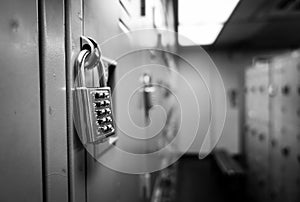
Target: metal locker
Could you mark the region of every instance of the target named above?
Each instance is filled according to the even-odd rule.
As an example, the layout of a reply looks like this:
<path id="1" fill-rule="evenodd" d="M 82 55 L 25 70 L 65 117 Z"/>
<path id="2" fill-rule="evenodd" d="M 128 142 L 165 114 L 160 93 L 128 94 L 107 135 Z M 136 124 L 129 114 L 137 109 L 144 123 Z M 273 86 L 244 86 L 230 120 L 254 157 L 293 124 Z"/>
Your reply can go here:
<path id="1" fill-rule="evenodd" d="M 263 183 L 263 186 L 258 186 L 256 199 L 259 201 L 299 201 L 299 119 L 298 113 L 299 105 L 299 52 L 294 52 L 272 57 L 266 66 L 259 66 L 256 64 L 246 72 L 246 78 L 247 91 L 246 100 L 246 111 L 247 135 L 246 139 L 247 155 L 250 172 L 254 177 L 249 181 L 251 188 Z"/>
<path id="2" fill-rule="evenodd" d="M 40 75 L 41 71 L 39 67 L 40 63 L 39 59 L 38 26 L 38 8 L 37 1 L 33 0 L 24 1 L 20 0 L 11 0 L 7 1 L 1 1 L 0 44 L 1 44 L 0 55 L 0 64 L 1 68 L 0 79 L 0 95 L 1 99 L 0 112 L 0 126 L 1 130 L 0 134 L 1 138 L 0 145 L 0 185 L 1 189 L 0 198 L 1 201 L 23 201 L 38 202 L 43 200 L 43 185 L 42 178 L 43 174 L 42 167 L 42 133 L 41 128 Z"/>
<path id="3" fill-rule="evenodd" d="M 269 150 L 268 144 L 269 134 L 269 99 L 267 89 L 269 82 L 269 63 L 256 63 L 246 71 L 246 100 L 246 121 L 247 127 L 246 146 L 246 150 L 248 169 L 248 187 L 252 190 L 248 190 L 249 194 L 254 201 L 266 201 L 268 198 L 268 177 L 267 177 L 269 162 L 268 158 Z"/>
<path id="4" fill-rule="evenodd" d="M 282 166 L 281 162 L 278 160 L 280 159 L 282 154 L 281 152 L 281 148 L 280 141 L 272 139 L 271 141 L 270 158 L 269 183 L 270 184 L 269 191 L 269 195 L 270 201 L 278 202 L 284 200 L 283 195 L 283 183 Z M 273 132 L 272 135 L 281 135 L 275 133 L 277 132 Z"/>
<path id="5" fill-rule="evenodd" d="M 299 77 L 299 72 L 298 68 L 299 62 L 299 52 L 294 52 L 274 58 L 274 68 L 272 69 L 271 76 L 272 84 L 277 91 L 271 99 L 272 112 L 272 120 L 271 129 L 274 134 L 272 138 L 274 142 L 278 142 L 279 156 L 278 158 L 272 160 L 273 164 L 278 164 L 281 169 L 281 173 L 279 174 L 281 177 L 281 197 L 288 201 L 299 201 L 299 186 L 297 185 L 299 177 L 299 164 L 297 161 L 297 156 L 299 152 L 299 141 L 297 137 L 299 130 L 299 123 L 300 121 L 296 111 L 299 109 L 299 97 L 298 93 Z M 279 167 L 277 166 L 273 168 Z"/>
<path id="6" fill-rule="evenodd" d="M 1 7 L 1 46 L 6 48 L 1 50 L 0 61 L 2 72 L 0 76 L 1 107 L 0 123 L 3 139 L 0 143 L 1 151 L 0 163 L 6 165 L 9 169 L 0 168 L 1 174 L 0 181 L 2 189 L 0 199 L 4 201 L 76 201 L 80 202 L 89 201 L 140 201 L 140 195 L 136 193 L 140 188 L 140 176 L 120 173 L 107 168 L 95 161 L 86 151 L 77 136 L 73 121 L 73 111 L 72 90 L 74 82 L 74 61 L 80 49 L 80 36 L 85 35 L 90 36 L 101 42 L 121 32 L 118 26 L 120 1 L 100 1 L 96 0 L 86 1 L 81 0 L 51 1 L 42 0 L 38 1 L 27 1 L 13 0 L 5 2 Z M 125 47 L 131 47 L 130 41 L 110 47 L 106 47 L 106 56 Z"/>
<path id="7" fill-rule="evenodd" d="M 40 23 L 39 27 L 40 47 L 39 51 L 40 53 L 41 84 L 42 94 L 41 98 L 42 102 L 43 118 L 42 116 L 43 130 L 43 154 L 45 192 L 44 195 L 46 201 L 65 201 L 69 200 L 69 196 L 68 159 L 67 109 L 66 92 L 66 60 L 64 15 L 65 11 L 64 2 L 58 0 L 50 1 L 43 0 L 38 2 L 39 4 Z"/>

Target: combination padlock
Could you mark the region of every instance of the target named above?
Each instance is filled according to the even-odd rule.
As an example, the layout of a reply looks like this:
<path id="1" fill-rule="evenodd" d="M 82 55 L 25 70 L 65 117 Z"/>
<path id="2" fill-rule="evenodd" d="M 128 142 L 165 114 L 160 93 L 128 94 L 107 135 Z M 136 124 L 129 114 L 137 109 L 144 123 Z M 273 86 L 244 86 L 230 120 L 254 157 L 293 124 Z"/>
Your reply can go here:
<path id="1" fill-rule="evenodd" d="M 115 125 L 113 116 L 113 112 L 111 96 L 111 88 L 106 86 L 106 80 L 104 74 L 105 71 L 103 62 L 102 62 L 100 49 L 94 41 L 93 43 L 88 45 L 95 47 L 82 50 L 79 54 L 77 60 L 75 64 L 78 68 L 78 75 L 76 79 L 74 93 L 74 114 L 75 124 L 79 135 L 84 145 L 85 144 L 91 143 L 95 144 L 99 143 L 104 142 L 111 136 L 115 134 Z M 89 69 L 97 67 L 98 76 L 99 82 L 99 87 L 86 87 L 85 73 L 85 69 L 89 68 Z M 94 62 L 87 62 L 88 58 L 93 58 Z M 96 51 L 94 58 L 90 55 L 95 53 L 92 51 Z M 85 38 L 85 40 L 91 40 L 93 39 L 89 39 Z"/>

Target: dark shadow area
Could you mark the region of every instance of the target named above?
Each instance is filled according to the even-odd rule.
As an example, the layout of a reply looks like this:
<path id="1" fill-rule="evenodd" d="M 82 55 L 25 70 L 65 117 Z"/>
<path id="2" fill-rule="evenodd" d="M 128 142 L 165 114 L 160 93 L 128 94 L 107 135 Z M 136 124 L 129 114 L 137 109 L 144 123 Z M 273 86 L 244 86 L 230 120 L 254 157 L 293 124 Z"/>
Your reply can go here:
<path id="1" fill-rule="evenodd" d="M 220 164 L 218 164 L 216 155 L 219 155 L 215 153 L 200 161 L 196 155 L 190 155 L 182 157 L 179 162 L 178 169 L 177 198 L 175 202 L 193 202 L 204 201 L 208 202 L 241 201 L 248 201 L 245 192 L 245 181 L 244 174 L 238 173 L 238 174 L 231 168 L 222 168 Z M 226 157 L 221 157 L 225 161 L 226 166 L 231 166 L 229 162 L 226 162 L 227 161 Z"/>

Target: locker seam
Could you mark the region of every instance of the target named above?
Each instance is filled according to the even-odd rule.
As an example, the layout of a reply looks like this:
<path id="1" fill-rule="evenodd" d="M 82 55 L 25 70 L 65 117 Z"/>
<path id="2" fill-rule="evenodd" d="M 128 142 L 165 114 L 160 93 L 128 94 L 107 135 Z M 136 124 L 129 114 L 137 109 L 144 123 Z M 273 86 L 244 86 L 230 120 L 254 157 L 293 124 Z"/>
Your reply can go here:
<path id="1" fill-rule="evenodd" d="M 40 104 L 41 126 L 41 142 L 42 164 L 42 197 L 44 202 L 47 202 L 47 182 L 48 182 L 46 173 L 47 165 L 47 149 L 46 151 L 47 146 L 47 142 L 45 134 L 46 134 L 46 126 L 44 108 L 45 110 L 45 102 L 46 96 L 44 92 L 45 92 L 45 84 L 44 86 L 45 74 L 44 70 L 45 64 L 45 40 L 46 34 L 44 29 L 45 27 L 45 18 L 46 20 L 45 13 L 45 3 L 43 0 L 41 1 L 37 0 L 37 8 L 38 6 L 37 12 L 38 18 L 37 16 L 38 22 L 38 46 L 39 64 L 40 90 Z"/>
<path id="2" fill-rule="evenodd" d="M 68 173 L 68 200 L 69 202 L 74 201 L 74 197 L 73 196 L 74 192 L 72 184 L 74 183 L 73 174 L 72 170 L 74 167 L 74 161 L 73 159 L 74 157 L 71 150 L 73 149 L 72 144 L 73 140 L 72 135 L 72 128 L 71 130 L 72 125 L 70 119 L 71 108 L 72 104 L 70 102 L 71 96 L 70 96 L 71 82 L 70 62 L 70 57 L 69 53 L 70 47 L 70 38 L 69 33 L 71 32 L 70 25 L 70 10 L 71 2 L 67 0 L 64 0 L 64 25 L 65 25 L 64 29 L 65 45 L 64 43 L 65 49 L 65 67 L 66 75 L 65 73 L 66 85 L 66 119 L 67 129 L 66 127 L 67 135 L 67 157 L 68 169 L 67 167 Z"/>

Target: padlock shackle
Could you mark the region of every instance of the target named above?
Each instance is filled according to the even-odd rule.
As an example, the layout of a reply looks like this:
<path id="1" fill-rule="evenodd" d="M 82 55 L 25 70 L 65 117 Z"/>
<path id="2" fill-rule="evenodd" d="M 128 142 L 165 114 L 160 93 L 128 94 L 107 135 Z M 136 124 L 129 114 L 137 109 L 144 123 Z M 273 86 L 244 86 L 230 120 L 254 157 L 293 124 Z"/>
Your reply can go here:
<path id="1" fill-rule="evenodd" d="M 93 39 L 89 37 L 81 36 L 80 38 L 81 46 L 81 50 L 88 50 L 89 52 L 89 56 L 88 54 L 87 59 L 85 63 L 85 68 L 89 69 L 93 69 L 98 63 L 100 59 L 101 55 L 101 50 L 100 50 L 98 45 L 96 41 Z"/>
<path id="2" fill-rule="evenodd" d="M 87 50 L 83 50 L 81 51 L 80 51 L 77 58 L 75 62 L 75 67 L 77 67 L 77 75 L 76 79 L 77 83 L 77 87 L 86 87 L 85 78 L 85 63 L 86 59 L 88 56 L 90 52 Z"/>
<path id="3" fill-rule="evenodd" d="M 100 87 L 106 87 L 107 81 L 106 82 L 105 71 L 105 67 L 101 57 L 100 56 L 99 64 L 98 62 L 97 68 L 98 70 L 99 84 Z"/>
<path id="4" fill-rule="evenodd" d="M 99 46 L 95 40 L 89 37 L 81 36 L 81 50 L 77 58 L 76 64 L 75 64 L 79 73 L 81 78 L 77 78 L 79 82 L 78 85 L 84 87 L 86 86 L 85 81 L 85 69 L 92 69 L 96 67 L 97 67 L 99 83 L 99 87 L 105 87 L 107 82 L 104 74 L 105 72 L 105 67 L 101 57 L 101 50 Z"/>

